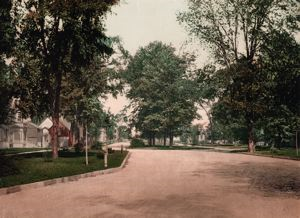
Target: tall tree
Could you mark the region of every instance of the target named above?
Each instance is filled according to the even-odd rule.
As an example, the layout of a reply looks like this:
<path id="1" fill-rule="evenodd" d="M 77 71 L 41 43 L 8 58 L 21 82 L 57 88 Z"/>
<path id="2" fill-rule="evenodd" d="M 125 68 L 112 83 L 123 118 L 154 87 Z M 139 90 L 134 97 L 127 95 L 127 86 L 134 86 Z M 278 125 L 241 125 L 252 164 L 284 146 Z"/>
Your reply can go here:
<path id="1" fill-rule="evenodd" d="M 268 99 L 268 108 L 267 113 L 264 114 L 264 122 L 261 122 L 266 137 L 265 139 L 274 145 L 279 147 L 282 145 L 287 144 L 295 133 L 300 127 L 300 50 L 300 46 L 294 38 L 294 37 L 285 31 L 274 30 L 268 34 L 265 42 L 262 46 L 262 60 L 263 70 L 266 75 L 268 75 L 268 89 L 271 91 Z"/>
<path id="2" fill-rule="evenodd" d="M 208 46 L 214 55 L 217 63 L 227 68 L 227 87 L 227 98 L 224 99 L 226 103 L 237 110 L 244 112 L 244 116 L 247 123 L 248 131 L 248 148 L 250 152 L 254 152 L 255 148 L 254 143 L 254 136 L 253 132 L 255 123 L 258 119 L 264 108 L 263 101 L 265 88 L 261 87 L 260 81 L 265 77 L 259 78 L 260 67 L 257 61 L 261 50 L 261 46 L 264 42 L 266 38 L 265 36 L 274 29 L 286 29 L 292 32 L 298 28 L 297 20 L 300 18 L 295 15 L 299 7 L 298 3 L 292 0 L 269 0 L 265 1 L 261 0 L 254 1 L 250 0 L 243 1 L 239 0 L 224 0 L 220 1 L 214 0 L 190 0 L 189 3 L 188 11 L 180 13 L 178 16 L 179 21 L 185 24 L 190 34 L 198 38 Z"/>
<path id="3" fill-rule="evenodd" d="M 206 114 L 209 122 L 210 137 L 212 145 L 214 143 L 214 139 L 213 120 L 212 112 L 211 110 L 213 105 L 217 100 L 219 96 L 220 88 L 218 73 L 215 66 L 211 65 L 207 65 L 200 69 L 196 70 L 194 74 L 193 82 L 193 86 L 190 86 L 191 92 L 193 92 L 193 96 L 195 99 L 195 101 L 200 108 L 205 111 Z"/>
<path id="4" fill-rule="evenodd" d="M 135 55 L 129 62 L 128 67 L 124 74 L 125 81 L 131 86 L 127 96 L 132 100 L 135 114 L 134 121 L 136 128 L 144 133 L 142 134 L 149 139 L 149 144 L 155 144 L 155 138 L 159 135 L 163 135 L 165 139 L 169 136 L 170 145 L 173 145 L 173 138 L 183 125 L 188 125 L 195 116 L 196 111 L 194 106 L 194 102 L 186 88 L 189 83 L 186 77 L 186 72 L 187 68 L 186 61 L 182 58 L 175 55 L 175 49 L 160 42 L 154 42 L 143 48 L 140 48 Z"/>
<path id="5" fill-rule="evenodd" d="M 43 0 L 30 0 L 28 1 L 16 1 L 15 6 L 17 14 L 15 18 L 17 22 L 19 52 L 17 57 L 23 74 L 27 76 L 32 73 L 31 69 L 35 70 L 36 74 L 33 81 L 38 83 L 39 90 L 30 93 L 38 93 L 43 96 L 44 101 L 39 101 L 47 105 L 48 112 L 51 116 L 53 121 L 54 136 L 51 141 L 53 152 L 53 158 L 57 158 L 59 117 L 61 112 L 61 95 L 63 81 L 72 75 L 79 80 L 85 74 L 85 70 L 89 68 L 97 58 L 106 58 L 112 53 L 111 40 L 104 33 L 104 25 L 103 21 L 107 12 L 109 12 L 111 7 L 117 3 L 117 0 L 107 0 L 103 1 L 95 0 L 90 1 L 58 0 L 45 1 Z"/>
<path id="6" fill-rule="evenodd" d="M 9 121 L 10 107 L 10 103 L 13 93 L 13 80 L 10 68 L 7 63 L 13 51 L 15 38 L 15 30 L 11 14 L 12 4 L 12 0 L 2 0 L 0 3 L 0 106 L 1 104 L 0 111 L 0 123 L 4 123 Z"/>

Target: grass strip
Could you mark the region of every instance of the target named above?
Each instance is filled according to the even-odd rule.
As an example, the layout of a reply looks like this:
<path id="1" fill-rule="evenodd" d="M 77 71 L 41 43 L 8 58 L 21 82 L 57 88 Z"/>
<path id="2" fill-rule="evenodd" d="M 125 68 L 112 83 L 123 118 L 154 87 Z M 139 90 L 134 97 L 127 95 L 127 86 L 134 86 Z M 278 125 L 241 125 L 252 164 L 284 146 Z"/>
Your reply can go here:
<path id="1" fill-rule="evenodd" d="M 1 161 L 8 164 L 0 166 L 0 188 L 5 187 L 36 182 L 51 179 L 75 175 L 89 172 L 107 169 L 107 168 L 104 168 L 104 160 L 96 157 L 96 152 L 89 152 L 89 165 L 85 166 L 85 154 L 83 153 L 78 154 L 74 152 L 66 151 L 60 151 L 59 154 L 60 158 L 53 160 L 50 158 L 51 154 L 50 152 L 46 153 L 38 153 L 16 156 L 8 157 L 0 156 Z M 122 154 L 120 151 L 116 151 L 113 153 L 108 155 L 108 168 L 111 168 L 119 167 L 122 163 L 128 152 L 124 150 Z"/>

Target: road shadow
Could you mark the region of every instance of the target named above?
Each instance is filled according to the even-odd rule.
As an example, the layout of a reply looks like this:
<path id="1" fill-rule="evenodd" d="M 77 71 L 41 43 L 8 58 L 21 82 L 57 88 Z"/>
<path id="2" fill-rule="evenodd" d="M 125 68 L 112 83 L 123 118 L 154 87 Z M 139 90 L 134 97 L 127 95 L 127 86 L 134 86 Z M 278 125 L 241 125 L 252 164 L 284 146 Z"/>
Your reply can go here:
<path id="1" fill-rule="evenodd" d="M 248 182 L 249 188 L 253 188 L 263 192 L 265 196 L 270 196 L 279 195 L 287 197 L 293 197 L 300 198 L 300 167 L 292 164 L 279 162 L 272 163 L 242 162 L 243 163 L 232 165 L 234 164 L 216 164 L 215 168 L 208 170 L 216 175 L 226 179 L 230 179 L 234 183 L 243 183 Z"/>

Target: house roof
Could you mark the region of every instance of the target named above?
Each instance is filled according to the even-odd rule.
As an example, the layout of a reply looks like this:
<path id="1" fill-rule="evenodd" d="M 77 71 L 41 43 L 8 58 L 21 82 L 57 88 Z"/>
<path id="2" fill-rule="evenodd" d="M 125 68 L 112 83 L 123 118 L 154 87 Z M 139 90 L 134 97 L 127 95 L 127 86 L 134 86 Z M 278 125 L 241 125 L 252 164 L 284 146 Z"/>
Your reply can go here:
<path id="1" fill-rule="evenodd" d="M 23 123 L 29 126 L 31 126 L 38 129 L 41 129 L 39 126 L 31 122 L 25 122 L 27 123 Z"/>
<path id="2" fill-rule="evenodd" d="M 51 128 L 53 124 L 50 118 L 46 118 L 46 120 L 45 118 L 43 122 L 42 120 L 42 122 L 39 126 L 40 128 L 45 129 L 43 128 L 50 129 Z"/>
<path id="3" fill-rule="evenodd" d="M 46 129 L 50 129 L 53 125 L 53 123 L 51 119 L 50 118 L 46 118 L 39 126 L 39 128 Z M 60 124 L 61 124 L 69 130 L 70 130 L 71 126 L 71 123 L 64 119 L 65 118 L 60 118 L 59 120 Z"/>

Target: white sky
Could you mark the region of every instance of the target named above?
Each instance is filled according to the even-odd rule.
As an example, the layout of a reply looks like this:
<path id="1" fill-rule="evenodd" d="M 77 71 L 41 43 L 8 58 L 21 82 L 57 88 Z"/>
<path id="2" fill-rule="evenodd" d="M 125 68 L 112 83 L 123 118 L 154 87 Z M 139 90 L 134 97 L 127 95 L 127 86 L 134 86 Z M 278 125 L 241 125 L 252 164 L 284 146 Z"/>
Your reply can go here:
<path id="1" fill-rule="evenodd" d="M 121 3 L 113 8 L 113 13 L 107 17 L 106 27 L 107 29 L 107 34 L 111 36 L 118 36 L 122 39 L 124 48 L 128 50 L 132 55 L 141 47 L 145 46 L 151 42 L 156 40 L 161 41 L 167 44 L 171 44 L 179 51 L 189 38 L 188 35 L 182 26 L 177 22 L 176 15 L 179 11 L 185 10 L 187 8 L 187 4 L 186 0 L 121 0 Z M 117 100 L 111 97 L 105 102 L 105 107 L 110 109 L 111 112 L 117 114 L 128 102 L 124 96 L 118 96 Z M 200 54 L 200 64 L 205 62 L 209 59 L 207 53 L 202 49 L 200 45 L 184 47 L 188 51 L 194 51 Z"/>

